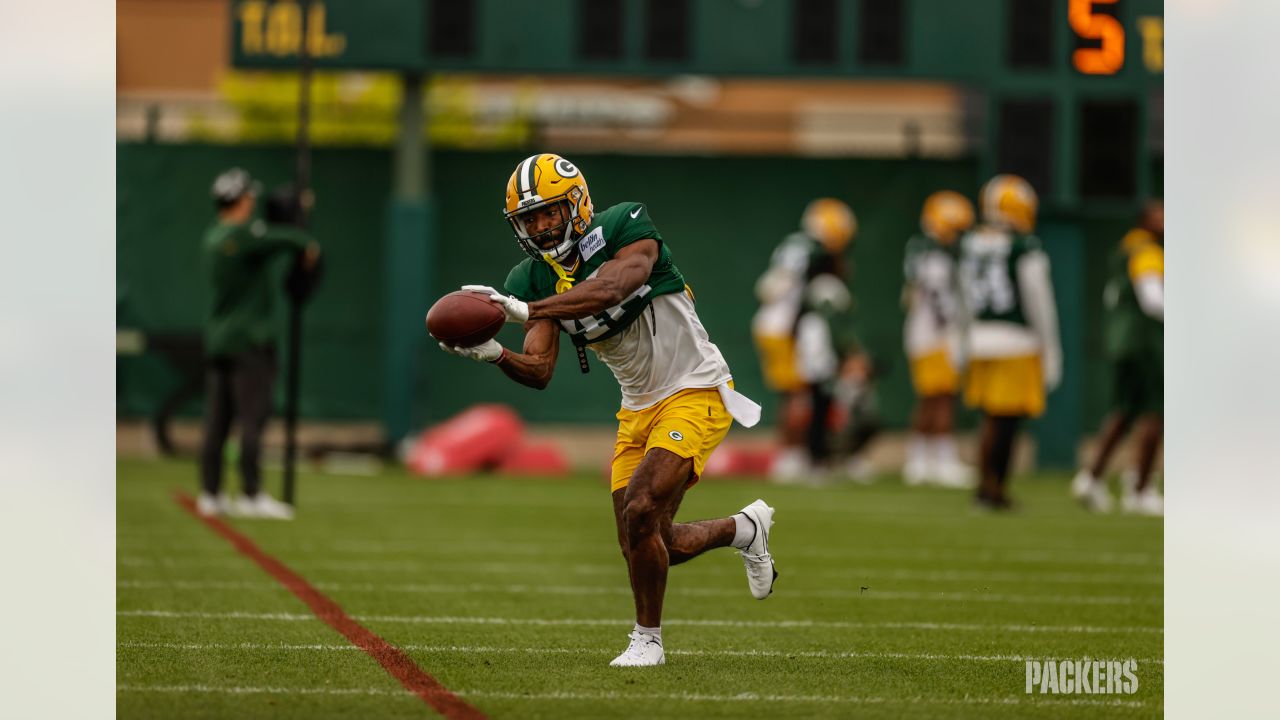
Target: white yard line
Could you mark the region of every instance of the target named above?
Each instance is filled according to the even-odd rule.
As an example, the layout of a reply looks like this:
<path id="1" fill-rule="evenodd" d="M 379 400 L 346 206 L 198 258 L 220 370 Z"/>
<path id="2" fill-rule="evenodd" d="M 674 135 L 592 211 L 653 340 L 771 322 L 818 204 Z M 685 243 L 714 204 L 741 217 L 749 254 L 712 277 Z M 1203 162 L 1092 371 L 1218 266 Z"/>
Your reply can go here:
<path id="1" fill-rule="evenodd" d="M 757 628 L 841 628 L 858 629 L 881 628 L 956 631 L 991 631 L 1037 633 L 1131 634 L 1136 633 L 1163 634 L 1163 628 L 1127 626 L 1059 626 L 1015 624 L 983 624 L 904 622 L 858 622 L 801 620 L 745 621 L 698 619 L 675 619 L 663 621 L 674 626 L 691 626 Z M 633 621 L 620 618 L 523 618 L 398 615 L 357 615 L 355 619 L 366 622 L 461 625 L 587 626 L 626 626 Z M 315 615 L 292 613 L 211 612 L 157 610 L 119 610 L 116 615 L 122 617 L 224 619 L 242 619 L 296 621 L 315 620 Z"/>
<path id="2" fill-rule="evenodd" d="M 247 687 L 192 685 L 125 685 L 116 686 L 117 692 L 195 694 L 199 693 L 206 694 L 250 695 L 259 694 L 294 695 L 358 695 L 379 696 L 402 695 L 410 696 L 404 689 L 376 688 L 279 687 Z"/>
<path id="3" fill-rule="evenodd" d="M 554 692 L 529 693 L 476 690 L 464 690 L 453 693 L 461 697 L 520 700 L 619 701 L 657 700 L 695 702 L 775 702 L 886 705 L 961 705 L 994 706 L 1051 705 L 1147 708 L 1152 703 L 1138 700 L 1089 698 L 997 697 L 933 698 L 919 696 L 911 697 L 867 697 L 836 695 L 808 695 L 761 693 L 720 694 L 676 693 Z M 289 695 L 398 695 L 406 692 L 399 689 L 367 688 L 281 687 L 218 687 L 203 685 L 117 685 L 117 692 L 194 694 L 198 693 L 239 695 L 262 694 Z"/>
<path id="4" fill-rule="evenodd" d="M 1002 603 L 1025 605 L 1113 605 L 1158 604 L 1163 601 L 1160 595 L 1145 600 L 1127 596 L 1111 596 L 1031 595 L 995 593 L 852 590 L 787 590 L 786 597 L 843 599 Z M 395 583 L 385 584 L 314 582 L 316 588 L 326 591 L 337 592 L 439 594 L 492 593 L 527 595 L 545 594 L 578 596 L 587 595 L 631 595 L 631 590 L 623 586 L 564 586 L 504 584 L 429 584 Z M 200 581 L 166 580 L 144 581 L 118 581 L 117 587 L 127 589 L 146 589 L 167 588 L 196 590 L 219 589 L 233 590 L 278 588 L 276 584 L 245 581 Z M 736 597 L 743 594 L 741 590 L 706 588 L 671 588 L 669 594 L 702 597 Z"/>
<path id="5" fill-rule="evenodd" d="M 178 618 L 262 620 L 283 621 L 320 621 L 314 614 L 306 613 L 289 613 L 285 612 L 271 613 L 232 611 L 214 613 L 190 611 L 146 610 L 118 610 L 116 614 L 119 617 Z"/>
<path id="6" fill-rule="evenodd" d="M 705 657 L 768 657 L 830 659 L 900 659 L 934 661 L 1023 662 L 1030 660 L 1052 660 L 1059 659 L 1042 656 L 877 652 L 811 650 L 781 651 L 757 650 L 676 650 L 668 650 L 667 655 Z M 122 642 L 117 645 L 122 648 L 163 649 L 197 651 L 222 650 L 273 651 L 335 651 L 360 650 L 356 646 L 335 644 L 178 643 Z M 508 647 L 408 644 L 397 646 L 408 652 L 426 652 L 472 654 L 588 655 L 612 655 L 615 650 L 586 648 Z M 1120 660 L 1134 659 L 1141 664 L 1164 664 L 1164 660 L 1153 658 L 1096 658 Z"/>
<path id="7" fill-rule="evenodd" d="M 993 550 L 989 546 L 905 547 L 823 547 L 805 546 L 783 550 L 788 556 L 800 558 L 838 559 L 861 558 L 916 559 L 925 561 L 1042 562 L 1076 565 L 1140 566 L 1160 567 L 1164 564 L 1162 552 L 1121 552 L 1083 548 L 1046 548 L 1019 550 Z M 279 549 L 284 552 L 363 555 L 372 554 L 439 555 L 443 547 L 450 556 L 491 556 L 500 554 L 537 557 L 554 561 L 555 557 L 583 552 L 582 545 L 539 542 L 527 538 L 508 542 L 483 541 L 471 542 L 459 540 L 437 541 L 426 539 L 411 541 L 335 541 L 327 543 L 299 542 L 282 545 Z M 162 547 L 166 553 L 185 550 L 215 554 L 220 548 L 209 544 L 174 545 L 166 542 Z"/>
<path id="8" fill-rule="evenodd" d="M 117 643 L 117 648 L 156 649 L 199 651 L 222 650 L 274 651 L 363 651 L 358 646 L 347 644 L 276 644 L 254 643 L 185 643 L 163 642 L 122 641 Z M 412 650 L 412 646 L 398 645 L 403 650 Z"/>
<path id="9" fill-rule="evenodd" d="M 600 495 L 595 499 L 584 497 L 557 497 L 553 499 L 525 494 L 496 493 L 491 495 L 468 493 L 455 497 L 443 496 L 439 494 L 394 498 L 312 498 L 306 503 L 318 513 L 374 513 L 383 508 L 418 509 L 428 512 L 457 507 L 467 509 L 502 507 L 545 509 L 558 513 L 567 512 L 609 516 L 611 512 L 610 499 L 601 477 Z M 795 499 L 802 496 L 792 495 L 778 502 L 778 506 L 786 510 L 788 517 L 800 518 L 812 514 L 821 515 L 828 521 L 834 514 L 852 521 L 878 521 L 887 518 L 915 523 L 969 525 L 981 520 L 966 510 L 947 505 L 930 509 L 912 505 L 910 496 L 874 493 L 867 497 L 849 495 L 833 497 L 820 491 L 807 495 L 816 501 L 811 503 Z M 1065 524 L 1077 527 L 1083 514 L 1074 507 L 1064 511 L 1037 515 L 1033 520 L 1041 527 Z M 1120 532 L 1145 530 L 1147 518 L 1118 518 L 1111 529 Z M 953 491 L 942 491 L 932 496 L 936 498 L 949 496 L 958 500 L 967 496 Z"/>
<path id="10" fill-rule="evenodd" d="M 437 537 L 425 535 L 408 537 L 400 535 L 383 538 L 340 538 L 314 541 L 283 538 L 278 546 L 281 550 L 350 553 L 354 554 L 399 552 L 410 553 L 438 552 L 443 546 L 453 553 L 504 553 L 520 555 L 565 554 L 581 552 L 585 544 L 525 535 L 507 538 L 487 536 L 482 539 L 454 536 Z M 803 557 L 840 557 L 881 554 L 962 557 L 997 554 L 1008 557 L 1081 559 L 1125 563 L 1163 560 L 1162 550 L 1142 551 L 1115 551 L 1113 545 L 1090 546 L 1080 545 L 1041 545 L 1028 549 L 993 548 L 992 543 L 931 545 L 914 544 L 905 548 L 901 544 L 871 545 L 862 544 L 842 546 L 839 538 L 832 543 L 821 545 L 804 545 L 791 548 L 787 552 Z M 178 543 L 170 530 L 160 534 L 123 531 L 116 536 L 121 545 L 136 545 L 143 548 L 161 544 L 165 548 L 211 550 L 215 543 L 204 542 L 197 536 Z M 612 547 L 612 535 L 607 539 Z"/>
<path id="11" fill-rule="evenodd" d="M 1070 584 L 1162 585 L 1163 577 L 1159 574 L 1060 572 L 1019 571 L 1006 568 L 988 570 L 921 570 L 897 567 L 891 568 L 853 567 L 833 564 L 819 569 L 811 568 L 803 571 L 806 577 L 831 578 L 917 579 L 936 581 L 1022 582 Z M 449 573 L 454 574 L 478 573 L 503 574 L 526 572 L 530 564 L 492 561 L 426 563 L 410 559 L 310 559 L 294 558 L 294 565 L 312 570 L 339 572 Z M 119 557 L 118 564 L 127 567 L 177 567 L 226 568 L 243 566 L 240 559 L 219 554 L 195 555 L 178 555 L 159 557 L 128 555 Z M 555 558 L 540 558 L 538 565 L 559 572 L 580 575 L 626 575 L 622 561 L 601 563 L 562 561 Z M 701 562 L 697 572 L 717 575 L 741 573 L 741 568 L 735 563 Z M 730 553 L 721 553 L 725 559 L 734 559 Z M 787 556 L 776 554 L 781 564 Z M 1160 570 L 1156 566 L 1148 565 L 1148 569 Z"/>

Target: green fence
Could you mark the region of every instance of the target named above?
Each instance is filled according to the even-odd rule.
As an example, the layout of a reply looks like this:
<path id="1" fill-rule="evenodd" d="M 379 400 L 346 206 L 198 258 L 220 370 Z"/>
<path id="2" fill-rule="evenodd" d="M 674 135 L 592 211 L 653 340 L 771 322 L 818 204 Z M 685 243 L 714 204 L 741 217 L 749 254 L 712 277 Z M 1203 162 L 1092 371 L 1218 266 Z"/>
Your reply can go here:
<path id="1" fill-rule="evenodd" d="M 976 161 L 574 155 L 589 180 L 597 208 L 626 200 L 645 201 L 697 295 L 700 315 L 729 362 L 740 390 L 764 403 L 769 422 L 774 404 L 763 387 L 748 325 L 755 308 L 752 287 L 779 238 L 795 228 L 805 203 L 824 194 L 848 200 L 858 214 L 860 229 L 852 252 L 860 334 L 888 368 L 880 389 L 886 421 L 896 428 L 907 423 L 912 399 L 901 343 L 901 262 L 904 239 L 915 230 L 920 203 L 928 193 L 947 186 L 974 195 L 979 180 Z M 383 321 L 383 254 L 390 172 L 390 152 L 378 149 L 317 149 L 314 160 L 314 185 L 318 198 L 312 224 L 327 253 L 326 279 L 306 317 L 301 415 L 317 419 L 377 419 L 382 415 Z M 198 239 L 212 216 L 207 189 L 213 175 L 229 165 L 241 165 L 270 185 L 287 180 L 292 161 L 291 148 L 122 144 L 117 149 L 117 274 L 119 323 L 154 331 L 199 330 L 205 293 L 199 269 Z M 1107 387 L 1096 334 L 1088 319 L 1098 317 L 1105 256 L 1129 222 L 1124 210 L 1083 220 L 1046 214 L 1043 232 L 1048 247 L 1063 256 L 1057 269 L 1069 380 L 1052 400 L 1045 424 L 1064 446 L 1105 411 Z M 501 215 L 502 189 L 521 152 L 437 152 L 432 159 L 437 229 L 431 285 L 443 292 L 470 281 L 498 285 L 521 256 Z M 478 402 L 508 402 L 530 421 L 599 423 L 611 420 L 619 399 L 616 384 L 601 363 L 582 377 L 572 353 L 565 353 L 550 388 L 540 393 L 510 383 L 492 369 L 444 355 L 427 342 L 416 375 L 414 425 L 424 425 Z M 121 360 L 118 409 L 122 415 L 149 414 L 176 380 L 154 357 Z M 499 339 L 518 347 L 519 330 L 508 327 Z"/>

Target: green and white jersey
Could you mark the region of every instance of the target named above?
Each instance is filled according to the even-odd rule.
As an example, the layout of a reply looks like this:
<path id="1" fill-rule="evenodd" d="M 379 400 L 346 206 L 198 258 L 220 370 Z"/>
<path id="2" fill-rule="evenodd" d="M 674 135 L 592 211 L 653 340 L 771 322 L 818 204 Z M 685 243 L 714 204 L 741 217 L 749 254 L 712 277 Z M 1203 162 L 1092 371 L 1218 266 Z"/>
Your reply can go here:
<path id="1" fill-rule="evenodd" d="M 687 292 L 684 277 L 673 263 L 670 250 L 641 203 L 621 203 L 596 214 L 589 229 L 578 244 L 579 261 L 571 274 L 576 282 L 592 278 L 621 249 L 641 239 L 655 239 L 660 245 L 658 258 L 647 281 L 620 304 L 590 316 L 560 321 L 561 329 L 570 335 L 575 344 L 591 349 L 612 371 L 622 390 L 622 407 L 631 410 L 644 409 L 683 389 L 716 387 L 732 379 L 727 364 L 696 316 L 691 292 Z M 504 285 L 506 292 L 528 303 L 555 295 L 559 275 L 549 263 L 527 258 L 511 270 Z"/>
<path id="2" fill-rule="evenodd" d="M 1023 309 L 1018 267 L 1019 262 L 1027 253 L 1042 252 L 1041 244 L 1037 237 L 983 227 L 966 234 L 961 241 L 961 276 L 968 308 L 974 320 L 1009 322 L 1025 326 L 1027 322 Z"/>
<path id="3" fill-rule="evenodd" d="M 925 235 L 915 235 L 907 242 L 904 263 L 904 278 L 907 288 L 907 314 L 904 332 L 905 345 L 909 357 L 918 357 L 945 348 L 955 339 L 950 337 L 957 329 L 960 307 L 958 280 L 954 250 Z"/>
<path id="4" fill-rule="evenodd" d="M 757 291 L 761 304 L 752 322 L 753 333 L 758 336 L 775 337 L 792 337 L 800 313 L 804 290 L 812 268 L 825 255 L 825 250 L 819 241 L 802 232 L 793 232 L 785 237 L 771 255 L 768 269 L 757 284 Z M 767 297 L 761 296 L 764 288 L 768 290 Z"/>
<path id="5" fill-rule="evenodd" d="M 960 281 L 968 315 L 967 352 L 971 358 L 993 358 L 1038 355 L 1042 357 L 1046 383 L 1055 384 L 1061 372 L 1061 354 L 1056 308 L 1048 257 L 1037 238 L 990 226 L 980 226 L 961 238 Z"/>
<path id="6" fill-rule="evenodd" d="M 685 280 L 672 261 L 670 252 L 643 204 L 630 202 L 616 205 L 596 214 L 590 227 L 578 244 L 579 262 L 571 274 L 575 282 L 592 278 L 603 264 L 614 257 L 617 251 L 640 239 L 655 239 L 660 245 L 659 257 L 648 280 L 630 296 L 618 305 L 591 316 L 561 322 L 562 327 L 578 346 L 606 339 L 620 332 L 638 317 L 656 296 L 685 290 Z M 528 303 L 555 295 L 559 276 L 549 263 L 527 258 L 511 270 L 504 285 L 508 293 Z"/>
<path id="7" fill-rule="evenodd" d="M 854 329 L 853 299 L 844 281 L 831 274 L 821 274 L 809 283 L 804 310 L 796 324 L 795 340 L 797 369 L 801 377 L 811 384 L 825 384 L 829 387 L 837 378 L 842 362 L 856 352 L 862 345 Z"/>

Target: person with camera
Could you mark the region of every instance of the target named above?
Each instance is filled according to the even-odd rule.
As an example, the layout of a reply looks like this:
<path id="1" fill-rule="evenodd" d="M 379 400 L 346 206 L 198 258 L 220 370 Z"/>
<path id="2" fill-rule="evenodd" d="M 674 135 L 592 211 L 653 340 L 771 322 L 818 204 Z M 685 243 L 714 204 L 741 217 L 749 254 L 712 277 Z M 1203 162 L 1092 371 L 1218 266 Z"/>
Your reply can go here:
<path id="1" fill-rule="evenodd" d="M 275 269 L 279 260 L 293 255 L 305 270 L 317 267 L 321 248 L 308 233 L 288 225 L 270 224 L 254 215 L 261 186 L 244 169 L 232 168 L 217 176 L 211 192 L 217 211 L 216 221 L 205 233 L 202 252 L 209 297 L 204 336 L 207 374 L 203 445 L 200 456 L 201 492 L 197 500 L 197 511 L 203 516 L 224 515 L 288 520 L 293 517 L 293 507 L 272 497 L 262 489 L 260 462 L 263 433 L 272 410 L 276 369 L 275 349 L 277 338 Z M 224 450 L 234 419 L 240 428 L 239 467 L 244 495 L 234 500 L 221 492 Z"/>

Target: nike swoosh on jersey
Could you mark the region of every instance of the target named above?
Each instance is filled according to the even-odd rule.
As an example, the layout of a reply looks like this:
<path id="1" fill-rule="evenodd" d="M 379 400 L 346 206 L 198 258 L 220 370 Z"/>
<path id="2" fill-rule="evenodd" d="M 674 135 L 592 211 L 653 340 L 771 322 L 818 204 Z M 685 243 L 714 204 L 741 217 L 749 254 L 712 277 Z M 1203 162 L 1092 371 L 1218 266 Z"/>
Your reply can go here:
<path id="1" fill-rule="evenodd" d="M 639 206 L 633 211 L 629 215 L 632 219 L 636 218 L 643 208 L 643 206 Z"/>

